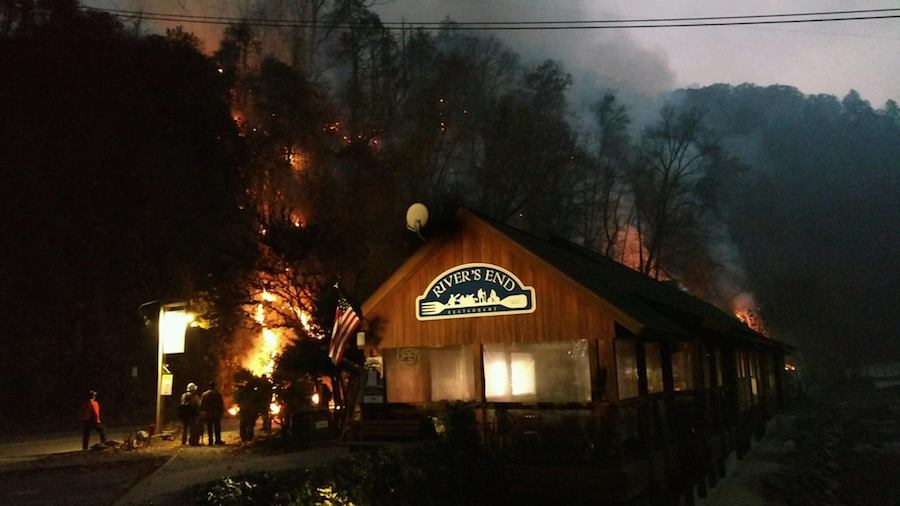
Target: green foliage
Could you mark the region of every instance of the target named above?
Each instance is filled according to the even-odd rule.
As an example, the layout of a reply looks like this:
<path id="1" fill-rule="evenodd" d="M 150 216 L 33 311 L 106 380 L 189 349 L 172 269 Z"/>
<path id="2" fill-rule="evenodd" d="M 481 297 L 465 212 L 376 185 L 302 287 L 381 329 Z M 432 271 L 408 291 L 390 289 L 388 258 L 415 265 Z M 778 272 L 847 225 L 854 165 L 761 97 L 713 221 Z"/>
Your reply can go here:
<path id="1" fill-rule="evenodd" d="M 214 504 L 226 506 L 237 505 L 266 504 L 268 503 L 259 501 L 267 485 L 271 485 L 272 479 L 270 475 L 263 474 L 254 478 L 253 480 L 244 478 L 239 479 L 225 478 L 213 485 L 204 493 L 204 501 L 209 504 Z"/>
<path id="2" fill-rule="evenodd" d="M 445 438 L 450 448 L 464 456 L 473 457 L 476 453 L 480 444 L 480 439 L 476 423 L 475 414 L 471 403 L 460 401 L 450 403 L 445 401 L 439 410 L 438 423 L 441 429 L 438 433 Z"/>
<path id="3" fill-rule="evenodd" d="M 448 446 L 438 444 L 398 451 L 382 449 L 359 453 L 337 460 L 324 467 L 311 470 L 295 470 L 273 475 L 258 473 L 227 478 L 198 487 L 194 494 L 198 504 L 270 504 L 307 506 L 364 504 L 374 506 L 451 505 L 490 504 L 502 490 L 502 483 L 490 462 L 477 459 L 456 460 Z"/>

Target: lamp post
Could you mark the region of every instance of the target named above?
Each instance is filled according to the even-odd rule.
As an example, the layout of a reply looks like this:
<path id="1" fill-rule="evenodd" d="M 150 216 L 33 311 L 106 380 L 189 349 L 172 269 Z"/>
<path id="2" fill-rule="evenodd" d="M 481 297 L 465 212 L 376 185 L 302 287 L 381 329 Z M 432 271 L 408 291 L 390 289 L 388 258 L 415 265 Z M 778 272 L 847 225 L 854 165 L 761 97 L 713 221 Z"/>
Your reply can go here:
<path id="1" fill-rule="evenodd" d="M 164 354 L 184 353 L 184 338 L 186 327 L 193 319 L 192 315 L 186 311 L 187 302 L 176 302 L 160 305 L 158 324 L 158 361 L 155 427 L 157 433 L 162 433 L 162 425 L 163 419 L 162 410 Z"/>

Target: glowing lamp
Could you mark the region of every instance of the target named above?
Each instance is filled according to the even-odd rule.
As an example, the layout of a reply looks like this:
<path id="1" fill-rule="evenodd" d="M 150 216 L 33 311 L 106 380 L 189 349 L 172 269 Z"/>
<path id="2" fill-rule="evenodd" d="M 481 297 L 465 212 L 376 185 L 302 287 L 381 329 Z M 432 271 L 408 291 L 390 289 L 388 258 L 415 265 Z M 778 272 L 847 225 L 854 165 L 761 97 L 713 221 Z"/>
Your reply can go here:
<path id="1" fill-rule="evenodd" d="M 171 395 L 170 387 L 164 393 L 164 354 L 184 353 L 184 339 L 186 327 L 194 319 L 192 315 L 186 311 L 187 304 L 183 302 L 160 304 L 158 323 L 157 385 L 155 426 L 161 433 L 163 425 L 162 395 Z"/>
<path id="2" fill-rule="evenodd" d="M 182 309 L 178 310 L 165 310 L 160 312 L 159 327 L 159 337 L 162 343 L 163 349 L 163 353 L 167 354 L 184 353 L 184 341 L 185 331 L 189 323 L 193 321 L 193 316 Z"/>

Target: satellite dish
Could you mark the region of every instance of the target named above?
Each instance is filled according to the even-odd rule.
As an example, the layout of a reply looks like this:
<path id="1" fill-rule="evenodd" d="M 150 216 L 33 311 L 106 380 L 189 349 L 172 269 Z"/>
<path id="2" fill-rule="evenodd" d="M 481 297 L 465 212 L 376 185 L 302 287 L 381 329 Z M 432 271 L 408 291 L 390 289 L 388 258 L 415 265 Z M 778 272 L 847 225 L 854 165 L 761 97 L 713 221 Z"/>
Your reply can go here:
<path id="1" fill-rule="evenodd" d="M 420 238 L 424 240 L 421 234 L 421 230 L 426 224 L 428 220 L 428 211 L 425 205 L 418 203 L 414 203 L 407 209 L 406 217 L 407 229 L 417 234 Z"/>

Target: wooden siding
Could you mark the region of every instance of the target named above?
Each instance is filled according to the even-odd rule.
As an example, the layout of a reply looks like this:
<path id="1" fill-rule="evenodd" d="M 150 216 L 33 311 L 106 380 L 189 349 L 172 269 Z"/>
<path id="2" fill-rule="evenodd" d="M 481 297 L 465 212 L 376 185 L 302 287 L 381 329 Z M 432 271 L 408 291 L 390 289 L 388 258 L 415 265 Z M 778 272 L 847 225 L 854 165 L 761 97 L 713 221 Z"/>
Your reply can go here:
<path id="1" fill-rule="evenodd" d="M 610 339 L 614 334 L 614 320 L 633 327 L 634 322 L 618 316 L 608 303 L 502 234 L 475 218 L 467 218 L 456 236 L 428 245 L 395 273 L 362 307 L 375 348 L 388 348 L 464 344 L 561 341 L 579 339 Z M 533 287 L 535 292 L 535 312 L 527 314 L 421 321 L 416 318 L 415 301 L 438 275 L 451 268 L 466 263 L 488 263 L 503 267 L 517 276 L 524 285 Z"/>

